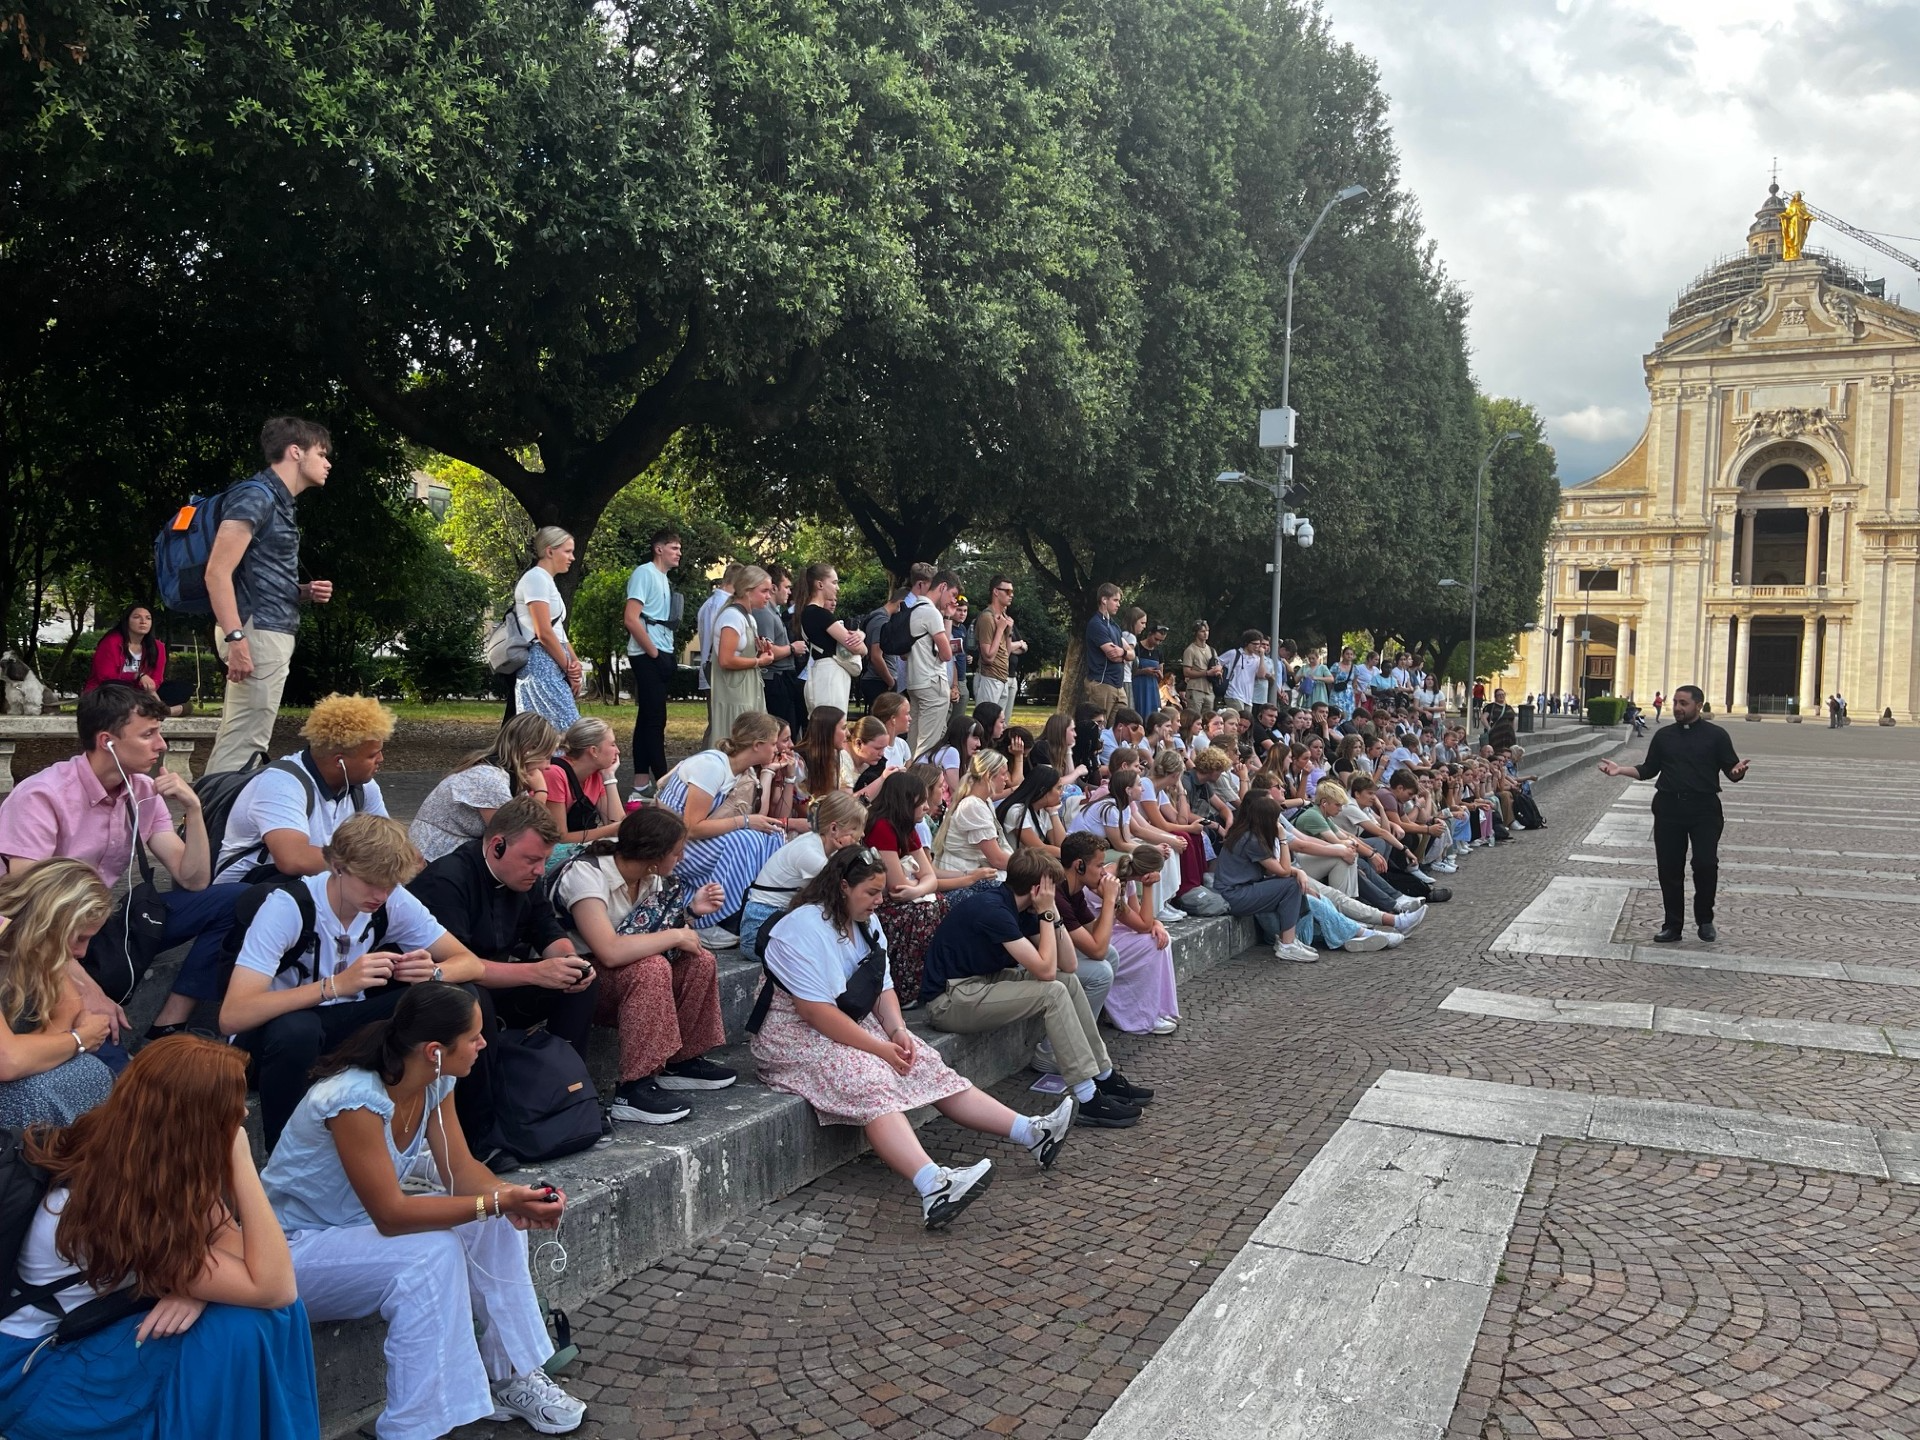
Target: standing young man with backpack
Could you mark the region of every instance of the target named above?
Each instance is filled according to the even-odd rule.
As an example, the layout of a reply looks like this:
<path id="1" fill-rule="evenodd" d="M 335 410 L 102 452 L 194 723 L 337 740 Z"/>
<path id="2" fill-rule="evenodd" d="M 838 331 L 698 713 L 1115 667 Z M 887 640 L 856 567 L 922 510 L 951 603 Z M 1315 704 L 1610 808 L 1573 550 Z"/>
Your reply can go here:
<path id="1" fill-rule="evenodd" d="M 295 646 L 301 603 L 326 604 L 333 594 L 330 580 L 299 581 L 299 532 L 294 500 L 306 490 L 326 485 L 331 470 L 330 435 L 324 426 L 295 416 L 268 419 L 260 436 L 267 468 L 229 489 L 222 498 L 219 525 L 205 568 L 205 584 L 215 623 L 217 648 L 228 670 L 221 725 L 206 767 L 206 774 L 242 769 L 268 748 Z"/>
<path id="2" fill-rule="evenodd" d="M 950 709 L 958 695 L 948 667 L 953 655 L 948 618 L 959 581 L 950 571 L 936 571 L 926 581 L 924 595 L 910 610 L 909 629 L 913 644 L 907 654 L 906 692 L 911 702 L 910 750 L 915 757 L 923 754 L 944 736 Z M 918 565 L 912 578 L 919 584 Z"/>

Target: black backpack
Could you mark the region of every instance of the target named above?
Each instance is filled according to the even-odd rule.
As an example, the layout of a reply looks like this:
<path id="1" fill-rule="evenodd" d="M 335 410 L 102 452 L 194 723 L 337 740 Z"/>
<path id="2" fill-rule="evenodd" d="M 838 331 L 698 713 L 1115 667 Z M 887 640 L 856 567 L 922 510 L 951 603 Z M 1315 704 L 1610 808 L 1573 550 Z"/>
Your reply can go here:
<path id="1" fill-rule="evenodd" d="M 318 800 L 317 790 L 311 777 L 296 759 L 282 759 L 264 765 L 264 752 L 258 752 L 242 770 L 220 772 L 204 775 L 194 783 L 195 793 L 199 796 L 215 873 L 220 871 L 220 854 L 224 844 L 224 835 L 232 810 L 247 787 L 266 770 L 276 770 L 294 775 L 300 782 L 304 791 L 306 817 L 310 820 Z M 256 848 L 256 859 L 243 878 L 248 883 L 272 879 L 278 872 L 263 841 Z M 364 786 L 355 784 L 348 789 L 355 814 L 365 810 Z"/>
<path id="2" fill-rule="evenodd" d="M 903 604 L 895 613 L 887 618 L 880 630 L 878 638 L 880 647 L 884 654 L 892 656 L 906 656 L 912 650 L 915 638 L 911 630 L 913 609 Z"/>
<path id="3" fill-rule="evenodd" d="M 596 1144 L 604 1131 L 598 1093 L 584 1061 L 568 1042 L 544 1029 L 504 1029 L 488 1044 L 488 1071 L 492 1087 L 493 1129 L 475 1152 L 484 1154 L 486 1147 L 502 1149 L 529 1165 L 580 1152 Z"/>
<path id="4" fill-rule="evenodd" d="M 276 968 L 276 975 L 292 972 L 298 984 L 311 983 L 319 974 L 317 911 L 305 878 L 292 878 L 276 884 L 252 885 L 234 907 L 233 922 L 222 947 L 220 993 L 223 997 L 250 926 L 264 904 L 277 892 L 292 896 L 300 914 L 301 930 L 298 940 L 284 951 Z M 391 920 L 384 904 L 370 917 L 368 951 L 380 950 Z"/>
<path id="5" fill-rule="evenodd" d="M 20 1275 L 20 1257 L 39 1208 L 50 1187 L 49 1174 L 26 1158 L 23 1129 L 0 1128 L 0 1276 L 4 1276 L 5 1291 L 0 1296 L 0 1319 L 30 1306 L 60 1317 L 54 1336 L 55 1344 L 83 1339 L 129 1316 L 153 1308 L 155 1298 L 141 1296 L 130 1286 L 100 1295 L 67 1312 L 55 1297 L 76 1282 L 78 1271 L 70 1271 L 42 1285 L 29 1284 Z"/>

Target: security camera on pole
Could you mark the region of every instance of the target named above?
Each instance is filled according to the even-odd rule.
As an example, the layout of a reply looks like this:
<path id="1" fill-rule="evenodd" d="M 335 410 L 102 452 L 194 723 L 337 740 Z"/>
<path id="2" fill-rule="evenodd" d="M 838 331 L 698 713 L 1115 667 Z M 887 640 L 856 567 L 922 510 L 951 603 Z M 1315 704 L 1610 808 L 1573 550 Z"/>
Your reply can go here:
<path id="1" fill-rule="evenodd" d="M 1287 511 L 1286 500 L 1291 488 L 1297 414 L 1289 405 L 1293 298 L 1295 278 L 1302 257 L 1329 213 L 1339 204 L 1368 196 L 1366 187 L 1356 184 L 1342 188 L 1321 210 L 1288 264 L 1281 407 L 1260 412 L 1259 448 L 1280 451 L 1278 484 L 1269 485 L 1239 471 L 1225 471 L 1216 476 L 1217 483 L 1252 483 L 1274 495 L 1276 503 L 1269 636 L 1276 648 L 1279 643 L 1284 538 L 1291 536 L 1304 548 L 1310 548 L 1315 535 L 1310 521 Z"/>

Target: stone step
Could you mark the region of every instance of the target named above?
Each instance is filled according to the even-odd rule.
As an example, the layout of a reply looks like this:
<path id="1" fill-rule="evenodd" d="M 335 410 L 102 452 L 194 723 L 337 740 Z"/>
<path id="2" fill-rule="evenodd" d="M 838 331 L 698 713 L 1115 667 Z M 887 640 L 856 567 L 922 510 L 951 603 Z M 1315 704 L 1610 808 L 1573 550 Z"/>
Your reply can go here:
<path id="1" fill-rule="evenodd" d="M 560 1234 L 567 1252 L 566 1270 L 557 1276 L 536 1265 L 536 1284 L 544 1305 L 575 1306 L 667 1256 L 690 1248 L 738 1216 L 789 1194 L 861 1154 L 865 1142 L 852 1126 L 821 1127 L 807 1103 L 757 1084 L 745 1046 L 735 1043 L 715 1056 L 742 1071 L 742 1081 L 726 1091 L 692 1096 L 695 1115 L 671 1126 L 618 1125 L 613 1144 L 515 1175 L 516 1180 L 548 1179 L 566 1189 L 571 1204 Z M 384 1394 L 383 1326 L 375 1320 L 314 1326 L 324 1434 L 351 1435 L 381 1405 Z M 937 1048 L 949 1065 L 982 1087 L 1022 1070 L 1043 1031 L 1037 1020 L 984 1035 L 940 1035 L 929 1030 L 908 1013 L 915 1036 Z M 1176 972 L 1184 976 L 1216 965 L 1256 943 L 1251 921 L 1222 919 L 1190 919 L 1171 928 Z M 757 986 L 757 965 L 723 955 L 720 971 L 731 1039 Z M 597 1031 L 592 1066 L 602 1084 L 611 1032 Z M 1018 1155 L 1002 1146 L 988 1149 L 997 1162 L 1018 1163 Z M 1033 1111 L 1054 1103 L 1036 1095 Z"/>

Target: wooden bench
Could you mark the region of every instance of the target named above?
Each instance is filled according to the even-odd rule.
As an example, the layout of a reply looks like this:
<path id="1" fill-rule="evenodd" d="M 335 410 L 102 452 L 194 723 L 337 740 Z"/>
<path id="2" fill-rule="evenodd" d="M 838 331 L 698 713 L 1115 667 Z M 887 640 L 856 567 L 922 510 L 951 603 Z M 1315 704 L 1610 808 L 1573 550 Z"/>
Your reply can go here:
<path id="1" fill-rule="evenodd" d="M 40 716 L 0 716 L 0 796 L 8 793 L 15 785 L 12 764 L 17 743 L 22 740 L 59 739 L 71 745 L 77 744 L 76 723 L 72 715 L 44 715 Z M 218 716 L 170 718 L 162 722 L 162 732 L 168 743 L 165 766 L 189 781 L 193 779 L 191 760 L 200 740 L 212 741 L 221 724 Z"/>

